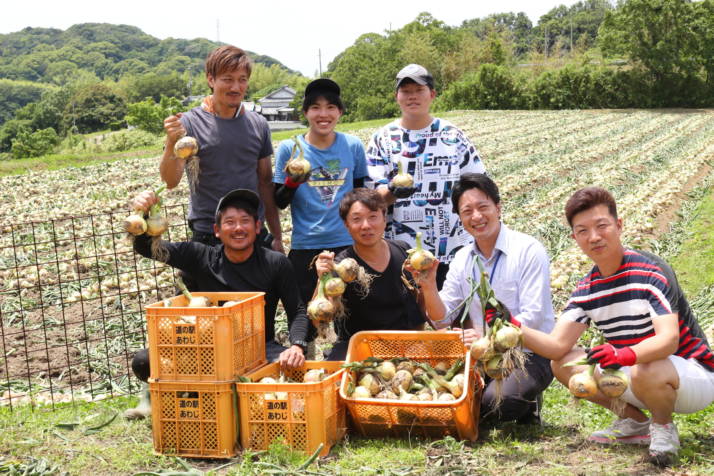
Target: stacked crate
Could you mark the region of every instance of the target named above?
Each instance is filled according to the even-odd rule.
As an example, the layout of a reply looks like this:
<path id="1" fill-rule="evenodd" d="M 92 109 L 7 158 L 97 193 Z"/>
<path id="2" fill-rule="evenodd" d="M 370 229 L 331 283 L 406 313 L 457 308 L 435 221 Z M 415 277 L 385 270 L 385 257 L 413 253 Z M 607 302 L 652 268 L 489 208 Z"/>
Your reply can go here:
<path id="1" fill-rule="evenodd" d="M 149 381 L 152 405 L 152 419 L 155 450 L 160 453 L 193 457 L 230 458 L 237 454 L 238 420 L 238 401 L 234 385 L 235 378 L 266 364 L 265 347 L 264 292 L 197 292 L 192 295 L 207 297 L 214 307 L 190 308 L 184 295 L 146 306 L 151 374 Z"/>

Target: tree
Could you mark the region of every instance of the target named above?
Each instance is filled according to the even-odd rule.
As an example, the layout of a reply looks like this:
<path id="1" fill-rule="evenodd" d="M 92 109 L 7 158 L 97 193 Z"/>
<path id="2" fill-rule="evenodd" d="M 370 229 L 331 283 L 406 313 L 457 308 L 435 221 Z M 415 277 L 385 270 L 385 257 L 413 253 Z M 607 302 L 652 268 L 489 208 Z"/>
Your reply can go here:
<path id="1" fill-rule="evenodd" d="M 667 101 L 666 105 L 692 105 L 691 88 L 703 66 L 699 54 L 700 49 L 699 42 L 705 38 L 699 38 L 694 27 L 697 19 L 693 5 L 689 0 L 628 0 L 616 10 L 607 14 L 600 28 L 598 40 L 604 54 L 625 54 L 640 64 L 653 76 L 657 90 L 657 95 Z"/>
<path id="2" fill-rule="evenodd" d="M 167 117 L 186 110 L 186 109 L 177 98 L 169 98 L 165 96 L 161 96 L 159 103 L 154 102 L 152 99 L 148 98 L 144 101 L 128 105 L 128 113 L 125 119 L 128 124 L 151 133 L 158 134 L 163 133 L 163 120 Z"/>
<path id="3" fill-rule="evenodd" d="M 31 157 L 37 157 L 49 153 L 59 142 L 59 138 L 56 132 L 51 128 L 40 130 L 31 133 L 27 131 L 21 131 L 16 138 L 12 140 L 12 155 L 15 159 Z"/>
<path id="4" fill-rule="evenodd" d="M 76 130 L 81 133 L 93 132 L 110 128 L 115 129 L 123 125 L 127 110 L 124 99 L 107 86 L 100 83 L 80 87 L 72 97 L 65 108 L 63 125 L 66 130 Z"/>

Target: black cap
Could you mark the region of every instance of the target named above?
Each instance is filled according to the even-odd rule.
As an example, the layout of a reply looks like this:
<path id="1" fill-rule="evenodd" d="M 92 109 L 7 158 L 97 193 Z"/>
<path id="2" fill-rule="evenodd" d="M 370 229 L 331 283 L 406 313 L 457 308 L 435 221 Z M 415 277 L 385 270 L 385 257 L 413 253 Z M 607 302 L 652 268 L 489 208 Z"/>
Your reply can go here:
<path id="1" fill-rule="evenodd" d="M 304 95 L 308 96 L 314 93 L 324 91 L 331 92 L 339 96 L 341 91 L 339 85 L 334 81 L 330 79 L 326 78 L 320 78 L 312 81 L 306 86 Z"/>
<path id="2" fill-rule="evenodd" d="M 218 223 L 219 219 L 219 213 L 229 204 L 236 201 L 242 201 L 250 205 L 257 211 L 260 205 L 260 200 L 258 195 L 254 191 L 247 189 L 234 189 L 222 197 L 218 202 L 215 213 L 215 222 Z"/>
<path id="3" fill-rule="evenodd" d="M 432 75 L 423 66 L 416 64 L 409 64 L 397 73 L 396 80 L 396 85 L 395 87 L 397 90 L 405 79 L 410 79 L 418 84 L 427 86 L 431 89 L 434 89 L 434 81 Z"/>

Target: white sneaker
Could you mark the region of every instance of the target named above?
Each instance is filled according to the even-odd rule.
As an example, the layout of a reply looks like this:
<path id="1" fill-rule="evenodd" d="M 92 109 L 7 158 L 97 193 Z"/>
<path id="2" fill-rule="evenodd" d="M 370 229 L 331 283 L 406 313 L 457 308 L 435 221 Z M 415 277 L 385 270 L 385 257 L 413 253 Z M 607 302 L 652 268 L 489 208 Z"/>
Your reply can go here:
<path id="1" fill-rule="evenodd" d="M 650 461 L 657 466 L 669 466 L 676 457 L 680 446 L 677 429 L 675 424 L 673 422 L 663 425 L 652 423 L 650 428 L 651 430 L 651 442 L 649 448 Z"/>
<path id="2" fill-rule="evenodd" d="M 624 419 L 617 419 L 606 429 L 597 431 L 591 434 L 588 440 L 604 444 L 613 444 L 617 443 L 630 444 L 648 444 L 650 441 L 650 420 L 643 422 L 638 422 L 630 418 Z"/>

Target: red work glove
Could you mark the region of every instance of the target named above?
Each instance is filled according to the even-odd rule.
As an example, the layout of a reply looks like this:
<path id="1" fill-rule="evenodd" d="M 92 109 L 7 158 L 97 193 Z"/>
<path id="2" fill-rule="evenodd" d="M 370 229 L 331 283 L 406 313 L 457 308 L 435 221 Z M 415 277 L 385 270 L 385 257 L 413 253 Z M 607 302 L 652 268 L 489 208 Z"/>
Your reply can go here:
<path id="1" fill-rule="evenodd" d="M 521 326 L 521 322 L 515 318 L 504 304 L 499 302 L 503 310 L 503 313 L 499 312 L 496 308 L 492 306 L 487 304 L 485 311 L 485 319 L 490 328 L 496 318 L 501 318 L 504 322 L 508 322 L 513 325 L 520 328 Z"/>
<path id="2" fill-rule="evenodd" d="M 588 362 L 591 364 L 599 364 L 601 368 L 612 368 L 617 369 L 623 366 L 633 366 L 636 362 L 637 356 L 631 347 L 616 348 L 610 344 L 603 344 L 592 348 L 587 353 Z"/>

